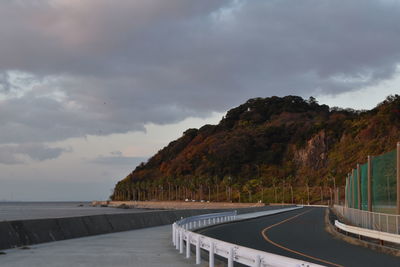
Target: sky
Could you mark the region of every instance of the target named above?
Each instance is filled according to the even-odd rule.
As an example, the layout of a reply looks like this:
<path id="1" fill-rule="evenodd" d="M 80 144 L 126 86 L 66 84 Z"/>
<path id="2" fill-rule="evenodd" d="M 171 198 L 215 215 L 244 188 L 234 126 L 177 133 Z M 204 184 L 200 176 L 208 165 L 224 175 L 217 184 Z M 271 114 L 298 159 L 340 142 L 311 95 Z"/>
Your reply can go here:
<path id="1" fill-rule="evenodd" d="M 347 108 L 371 109 L 388 96 L 400 92 L 400 1 L 388 0 L 357 0 L 339 1 L 317 0 L 204 0 L 200 1 L 180 0 L 85 0 L 16 0 L 0 1 L 0 200 L 37 201 L 103 200 L 108 198 L 115 183 L 170 142 L 179 137 L 188 128 L 198 128 L 205 124 L 216 124 L 229 109 L 256 97 L 297 95 L 307 98 L 314 95 L 320 103 Z"/>

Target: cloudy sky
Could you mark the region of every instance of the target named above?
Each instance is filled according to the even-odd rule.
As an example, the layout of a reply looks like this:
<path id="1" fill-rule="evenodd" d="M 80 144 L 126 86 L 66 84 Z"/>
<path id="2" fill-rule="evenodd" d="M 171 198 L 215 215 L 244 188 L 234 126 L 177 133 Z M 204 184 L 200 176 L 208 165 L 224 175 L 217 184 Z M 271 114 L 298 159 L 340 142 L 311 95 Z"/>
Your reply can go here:
<path id="1" fill-rule="evenodd" d="M 187 127 L 199 127 L 206 123 L 217 123 L 228 109 L 244 102 L 249 98 L 287 95 L 314 96 L 321 103 L 337 106 L 364 109 L 372 108 L 388 95 L 400 92 L 400 2 L 392 0 L 329 1 L 325 0 L 204 0 L 200 1 L 182 0 L 85 0 L 16 0 L 0 2 L 0 200 L 90 200 L 107 198 L 116 182 L 125 176 L 139 163 L 182 134 Z"/>

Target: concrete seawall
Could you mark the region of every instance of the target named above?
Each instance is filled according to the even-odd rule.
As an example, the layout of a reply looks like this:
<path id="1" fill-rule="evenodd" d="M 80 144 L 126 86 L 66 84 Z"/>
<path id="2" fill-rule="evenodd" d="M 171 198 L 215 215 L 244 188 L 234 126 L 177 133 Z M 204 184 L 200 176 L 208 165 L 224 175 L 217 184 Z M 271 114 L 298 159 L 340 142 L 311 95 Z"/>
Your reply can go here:
<path id="1" fill-rule="evenodd" d="M 114 214 L 99 215 L 75 217 L 61 218 L 38 219 L 32 220 L 8 221 L 0 222 L 0 249 L 7 249 L 11 248 L 31 245 L 41 243 L 95 235 L 110 233 L 163 225 L 170 224 L 182 218 L 202 214 L 226 211 L 226 209 L 203 209 L 201 210 L 183 210 L 159 211 L 140 213 Z M 258 208 L 249 208 L 237 209 L 239 214 L 244 213 L 260 211 L 270 209 L 274 209 L 274 207 L 260 207 Z"/>

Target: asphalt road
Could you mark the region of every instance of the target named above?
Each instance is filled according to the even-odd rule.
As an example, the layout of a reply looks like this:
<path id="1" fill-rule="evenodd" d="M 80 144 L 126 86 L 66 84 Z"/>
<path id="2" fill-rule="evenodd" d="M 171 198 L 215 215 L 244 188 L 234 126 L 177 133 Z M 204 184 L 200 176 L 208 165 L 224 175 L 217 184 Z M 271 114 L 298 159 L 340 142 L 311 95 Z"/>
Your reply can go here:
<path id="1" fill-rule="evenodd" d="M 324 220 L 325 208 L 318 208 L 304 207 L 306 208 L 274 215 L 266 216 L 249 220 L 229 223 L 200 230 L 199 232 L 207 236 L 244 246 L 310 262 L 328 266 L 387 266 L 400 267 L 400 257 L 392 256 L 374 251 L 363 247 L 352 245 L 342 240 L 336 239 L 324 230 Z"/>

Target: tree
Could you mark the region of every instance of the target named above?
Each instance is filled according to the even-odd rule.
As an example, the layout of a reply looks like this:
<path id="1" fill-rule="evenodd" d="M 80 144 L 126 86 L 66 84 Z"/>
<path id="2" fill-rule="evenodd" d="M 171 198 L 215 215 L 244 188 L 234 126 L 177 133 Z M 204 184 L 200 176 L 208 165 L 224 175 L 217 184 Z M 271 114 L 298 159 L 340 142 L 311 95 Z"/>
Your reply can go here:
<path id="1" fill-rule="evenodd" d="M 289 186 L 291 193 L 291 202 L 293 205 L 294 201 L 293 188 L 292 184 L 294 181 L 294 177 L 291 175 L 290 174 L 287 178 L 287 182 Z"/>
<path id="2" fill-rule="evenodd" d="M 310 205 L 310 194 L 309 185 L 308 178 L 306 178 L 306 183 L 305 183 L 307 191 L 307 204 Z"/>
<path id="3" fill-rule="evenodd" d="M 208 200 L 210 203 L 211 199 L 211 193 L 212 179 L 211 180 L 210 176 L 207 176 L 206 180 L 205 181 L 206 186 L 207 184 L 208 190 Z"/>
<path id="4" fill-rule="evenodd" d="M 214 175 L 213 180 L 214 185 L 215 183 L 216 189 L 216 200 L 218 203 L 219 199 L 219 185 L 220 181 L 218 176 L 216 175 Z"/>
<path id="5" fill-rule="evenodd" d="M 244 186 L 244 190 L 248 192 L 249 196 L 249 202 L 252 202 L 252 194 L 256 188 L 257 188 L 259 183 L 257 179 L 250 179 L 252 180 L 248 180 L 246 184 Z"/>
<path id="6" fill-rule="evenodd" d="M 275 203 L 276 203 L 278 202 L 277 197 L 277 191 L 276 187 L 277 179 L 278 178 L 274 177 L 273 176 L 272 181 L 274 191 L 274 195 Z"/>

